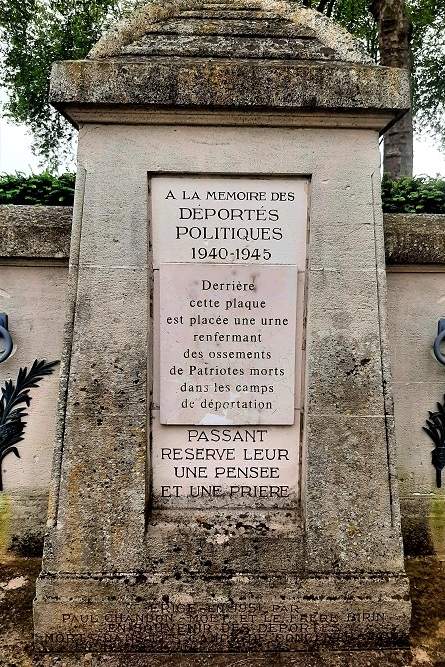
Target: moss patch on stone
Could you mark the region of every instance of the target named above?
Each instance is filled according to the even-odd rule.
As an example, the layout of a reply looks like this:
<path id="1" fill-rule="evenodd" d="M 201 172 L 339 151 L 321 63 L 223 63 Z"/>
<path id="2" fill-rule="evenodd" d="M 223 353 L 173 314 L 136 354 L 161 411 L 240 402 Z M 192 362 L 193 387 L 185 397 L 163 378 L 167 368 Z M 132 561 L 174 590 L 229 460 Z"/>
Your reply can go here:
<path id="1" fill-rule="evenodd" d="M 5 554 L 9 545 L 10 541 L 10 518 L 9 499 L 6 493 L 1 493 L 0 496 L 0 555 Z"/>

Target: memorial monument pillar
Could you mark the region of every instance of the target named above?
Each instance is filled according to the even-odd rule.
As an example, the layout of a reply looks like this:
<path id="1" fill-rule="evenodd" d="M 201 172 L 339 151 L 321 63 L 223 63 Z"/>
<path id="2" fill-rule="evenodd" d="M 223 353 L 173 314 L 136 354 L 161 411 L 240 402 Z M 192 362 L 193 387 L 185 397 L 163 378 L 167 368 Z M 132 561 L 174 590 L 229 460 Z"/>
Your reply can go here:
<path id="1" fill-rule="evenodd" d="M 42 652 L 173 653 L 179 662 L 184 653 L 252 653 L 396 647 L 407 642 L 410 608 L 401 540 L 385 318 L 385 279 L 380 183 L 379 135 L 409 108 L 409 74 L 373 64 L 352 37 L 321 14 L 276 0 L 177 1 L 148 4 L 100 40 L 86 60 L 55 63 L 51 83 L 51 103 L 79 128 L 78 171 L 70 265 L 70 315 L 66 327 L 57 440 L 44 560 L 35 603 L 36 646 Z"/>

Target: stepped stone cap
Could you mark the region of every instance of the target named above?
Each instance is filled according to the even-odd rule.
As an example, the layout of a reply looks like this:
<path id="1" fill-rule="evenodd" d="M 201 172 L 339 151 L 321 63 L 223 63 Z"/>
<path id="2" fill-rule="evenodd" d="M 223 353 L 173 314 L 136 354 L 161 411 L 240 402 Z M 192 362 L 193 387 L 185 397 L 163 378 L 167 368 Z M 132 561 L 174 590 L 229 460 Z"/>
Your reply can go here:
<path id="1" fill-rule="evenodd" d="M 141 7 L 103 36 L 90 52 L 86 60 L 58 62 L 54 65 L 51 79 L 50 102 L 76 124 L 90 120 L 119 123 L 116 113 L 122 113 L 124 106 L 134 122 L 149 122 L 149 117 L 163 112 L 165 122 L 169 122 L 168 109 L 171 113 L 186 112 L 190 122 L 199 122 L 197 112 L 205 110 L 209 121 L 209 112 L 238 110 L 241 124 L 253 113 L 279 114 L 278 124 L 289 123 L 283 119 L 290 112 L 298 117 L 293 124 L 314 124 L 314 113 L 333 111 L 339 116 L 358 112 L 368 118 L 373 117 L 376 128 L 382 129 L 402 115 L 410 107 L 409 74 L 402 70 L 375 65 L 355 38 L 321 13 L 280 0 L 159 0 Z"/>

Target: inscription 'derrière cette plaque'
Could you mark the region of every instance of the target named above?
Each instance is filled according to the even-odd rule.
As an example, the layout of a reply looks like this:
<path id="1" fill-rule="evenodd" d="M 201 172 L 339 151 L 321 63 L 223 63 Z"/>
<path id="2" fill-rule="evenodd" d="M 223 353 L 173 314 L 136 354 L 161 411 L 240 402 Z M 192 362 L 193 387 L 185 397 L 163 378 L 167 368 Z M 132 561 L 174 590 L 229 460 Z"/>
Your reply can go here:
<path id="1" fill-rule="evenodd" d="M 161 340 L 161 424 L 294 424 L 295 327 L 297 274 L 295 266 L 249 266 L 174 264 L 160 266 Z"/>
<path id="2" fill-rule="evenodd" d="M 229 494 L 232 499 L 288 497 L 297 475 L 299 412 L 296 403 L 296 344 L 298 315 L 298 270 L 303 271 L 306 259 L 306 184 L 305 180 L 198 177 L 157 177 L 152 179 L 153 256 L 155 272 L 155 308 L 160 324 L 157 344 L 160 351 L 158 392 L 160 409 L 154 411 L 154 494 L 166 499 Z"/>

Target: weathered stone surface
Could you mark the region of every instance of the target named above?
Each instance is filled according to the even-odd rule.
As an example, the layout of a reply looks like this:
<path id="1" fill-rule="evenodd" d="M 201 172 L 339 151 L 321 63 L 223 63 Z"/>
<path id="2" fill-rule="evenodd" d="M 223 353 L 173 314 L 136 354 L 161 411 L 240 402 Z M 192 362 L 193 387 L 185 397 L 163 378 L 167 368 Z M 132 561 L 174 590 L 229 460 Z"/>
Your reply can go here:
<path id="1" fill-rule="evenodd" d="M 65 259 L 69 253 L 70 236 L 72 219 L 72 208 L 63 206 L 58 207 L 20 206 L 11 206 L 1 205 L 0 210 L 0 257 L 9 257 L 50 258 Z"/>
<path id="2" fill-rule="evenodd" d="M 402 113 L 407 107 L 408 77 L 396 70 L 363 65 L 335 65 L 329 62 L 294 61 L 284 64 L 261 61 L 257 63 L 230 61 L 197 61 L 192 63 L 186 59 L 175 62 L 159 59 L 144 61 L 110 59 L 87 61 L 68 61 L 54 65 L 51 82 L 51 103 L 60 109 L 73 105 L 122 105 L 122 100 L 126 100 L 127 105 L 175 107 L 236 107 L 315 110 L 320 109 L 349 110 L 353 107 L 356 114 L 372 109 Z"/>
<path id="3" fill-rule="evenodd" d="M 224 22 L 228 27 L 234 19 L 244 18 L 248 20 L 254 18 L 263 25 L 263 37 L 267 36 L 269 27 L 268 21 L 272 18 L 279 21 L 294 36 L 304 31 L 306 36 L 319 39 L 324 45 L 334 50 L 341 60 L 353 62 L 371 63 L 372 61 L 358 42 L 348 33 L 322 14 L 308 10 L 303 7 L 297 7 L 286 2 L 277 2 L 273 0 L 263 0 L 259 2 L 244 0 L 238 2 L 231 0 L 221 3 L 205 3 L 194 0 L 174 0 L 170 2 L 155 3 L 144 6 L 135 11 L 132 16 L 111 29 L 90 52 L 89 57 L 93 59 L 114 56 L 122 54 L 122 49 L 141 38 L 149 31 L 165 25 L 164 32 L 168 32 L 169 20 L 190 17 L 190 12 L 194 12 L 194 21 L 190 25 L 197 29 L 197 22 L 201 23 L 201 31 L 216 31 L 208 19 L 214 17 L 214 12 L 223 21 L 217 28 L 221 34 L 226 30 L 234 33 L 234 27 L 223 28 Z M 241 41 L 245 35 L 244 22 L 236 29 Z M 196 20 L 196 12 L 203 13 Z"/>
<path id="4" fill-rule="evenodd" d="M 69 255 L 73 207 L 33 206 L 0 206 L 0 256 L 6 258 L 22 257 L 67 259 Z M 388 264 L 445 264 L 445 216 L 428 214 L 384 214 L 384 224 L 386 260 Z M 357 225 L 352 237 L 348 227 L 343 240 L 351 245 L 351 255 L 346 263 L 351 269 L 355 263 L 353 254 L 362 243 L 374 244 L 374 234 L 370 219 L 368 232 L 362 225 Z M 323 261 L 337 262 L 339 257 L 330 243 L 326 243 L 323 248 L 330 256 L 324 256 Z M 322 229 L 318 231 L 326 241 L 330 229 Z M 369 207 L 365 206 L 358 216 L 362 219 L 366 209 L 371 213 Z M 360 192 L 354 192 L 354 196 L 360 199 Z M 337 223 L 335 233 L 341 232 Z M 96 242 L 101 243 L 99 235 Z M 107 233 L 105 228 L 100 234 Z"/>
<path id="5" fill-rule="evenodd" d="M 207 57 L 215 58 L 228 57 L 229 53 L 235 58 L 258 58 L 259 56 L 284 59 L 291 58 L 303 60 L 315 59 L 320 60 L 334 60 L 335 52 L 331 49 L 314 40 L 293 39 L 291 46 L 288 40 L 280 36 L 262 37 L 261 40 L 249 37 L 244 37 L 241 43 L 234 42 L 231 37 L 223 35 L 193 35 L 179 36 L 174 32 L 161 35 L 150 34 L 123 49 L 123 54 L 131 56 L 177 56 L 179 47 L 183 57 Z"/>
<path id="6" fill-rule="evenodd" d="M 244 16 L 235 18 L 221 11 L 215 20 L 209 21 L 209 15 L 204 16 L 205 22 L 197 18 L 190 18 L 190 12 L 181 13 L 181 18 L 168 20 L 161 23 L 151 25 L 146 27 L 146 34 L 142 39 L 146 42 L 150 39 L 150 35 L 158 34 L 171 35 L 190 35 L 205 37 L 213 35 L 231 36 L 240 36 L 276 37 L 315 38 L 314 30 L 306 26 L 286 21 L 278 17 L 271 15 L 271 20 L 257 16 L 255 21 Z M 124 48 L 126 53 L 131 53 L 132 47 L 139 42 L 134 43 Z M 181 43 L 179 47 L 180 55 L 184 55 Z M 262 57 L 266 57 L 267 53 L 261 53 Z M 334 54 L 335 50 L 329 49 Z"/>
<path id="7" fill-rule="evenodd" d="M 381 494 L 381 489 L 386 485 L 388 476 L 385 417 L 332 417 L 327 415 L 310 417 L 308 425 L 309 441 L 308 455 L 313 463 L 308 473 L 307 516 L 308 527 L 307 540 L 308 567 L 313 571 L 365 571 L 372 572 L 395 571 L 403 566 L 400 535 L 394 525 L 398 518 L 393 516 L 391 489 Z M 359 490 L 360 500 L 367 508 L 366 516 L 362 515 L 357 504 L 351 506 L 348 489 Z M 329 508 L 323 516 L 317 509 L 321 506 Z M 367 455 L 371 442 L 373 446 L 373 457 Z M 337 446 L 342 442 L 347 442 L 348 446 L 344 448 Z"/>
<path id="8" fill-rule="evenodd" d="M 34 667 L 98 667 L 103 665 L 111 667 L 206 667 L 210 663 L 216 667 L 233 667 L 239 663 L 241 658 L 245 667 L 400 667 L 406 667 L 413 664 L 411 651 L 405 650 L 397 651 L 369 651 L 339 652 L 325 651 L 314 653 L 271 653 L 260 657 L 253 654 L 207 654 L 189 655 L 185 654 L 167 655 L 158 654 L 154 655 L 140 654 L 89 654 L 85 656 L 75 655 L 69 657 L 65 654 L 40 656 Z"/>
<path id="9" fill-rule="evenodd" d="M 387 262 L 391 264 L 445 264 L 445 215 L 417 214 L 385 214 L 385 239 Z"/>
<path id="10" fill-rule="evenodd" d="M 332 271 L 314 271 L 310 278 L 309 295 L 321 292 L 325 294 L 326 302 L 320 308 L 313 297 L 313 316 L 320 319 L 320 326 L 313 336 L 313 360 L 308 371 L 308 400 L 312 414 L 329 415 L 339 414 L 376 415 L 384 415 L 384 405 L 381 387 L 381 367 L 379 327 L 371 315 L 378 303 L 376 277 L 370 272 L 359 273 Z M 347 283 L 349 288 L 345 289 Z"/>

